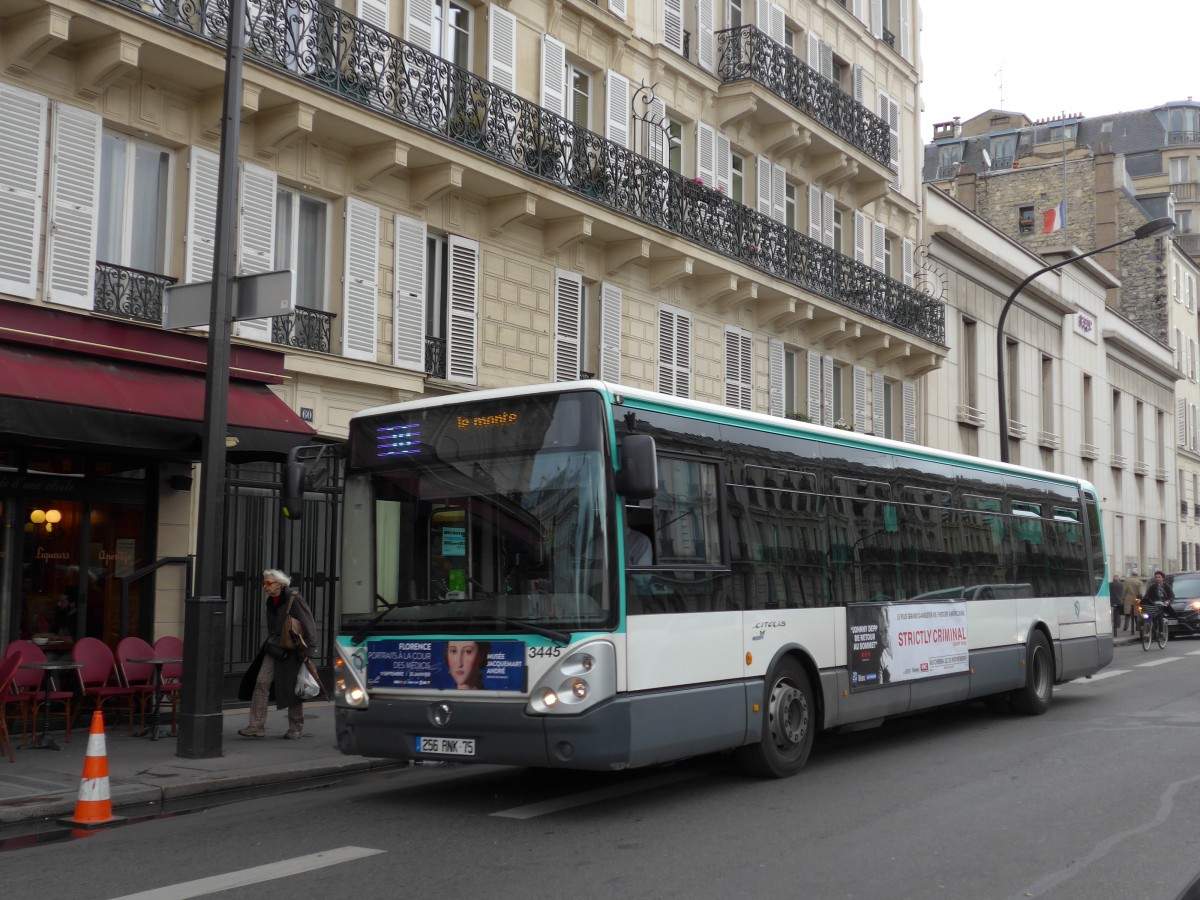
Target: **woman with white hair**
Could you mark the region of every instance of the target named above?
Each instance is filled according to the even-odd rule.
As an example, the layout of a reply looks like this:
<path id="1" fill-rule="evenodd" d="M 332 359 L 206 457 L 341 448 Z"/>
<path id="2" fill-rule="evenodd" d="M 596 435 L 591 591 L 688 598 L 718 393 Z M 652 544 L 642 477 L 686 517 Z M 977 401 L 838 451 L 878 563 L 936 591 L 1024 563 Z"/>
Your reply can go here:
<path id="1" fill-rule="evenodd" d="M 288 712 L 288 730 L 283 737 L 294 740 L 301 738 L 304 722 L 302 701 L 295 693 L 297 678 L 307 656 L 316 645 L 316 623 L 310 609 L 298 591 L 290 588 L 290 578 L 277 568 L 263 571 L 262 584 L 266 594 L 267 639 L 242 679 L 238 698 L 250 701 L 250 720 L 248 726 L 238 731 L 239 736 L 264 738 L 269 699 L 274 698 L 278 709 L 286 708 Z M 281 637 L 285 618 L 290 615 L 299 621 L 303 635 L 303 646 L 287 650 Z"/>

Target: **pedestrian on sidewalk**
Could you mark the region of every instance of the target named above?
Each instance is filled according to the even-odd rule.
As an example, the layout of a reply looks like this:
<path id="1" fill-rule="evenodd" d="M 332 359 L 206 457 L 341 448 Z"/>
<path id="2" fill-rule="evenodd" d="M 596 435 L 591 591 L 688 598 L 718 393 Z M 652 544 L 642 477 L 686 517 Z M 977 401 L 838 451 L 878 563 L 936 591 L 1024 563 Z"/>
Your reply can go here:
<path id="1" fill-rule="evenodd" d="M 1124 630 L 1133 633 L 1137 632 L 1135 625 L 1136 605 L 1140 602 L 1144 589 L 1143 583 L 1138 576 L 1138 568 L 1134 565 L 1130 570 L 1130 574 L 1125 580 L 1123 596 Z"/>
<path id="2" fill-rule="evenodd" d="M 1124 581 L 1119 571 L 1115 571 L 1109 586 L 1112 626 L 1114 636 L 1120 630 L 1124 604 Z"/>
<path id="3" fill-rule="evenodd" d="M 265 604 L 267 637 L 241 682 L 238 699 L 250 701 L 250 718 L 248 727 L 238 730 L 239 736 L 264 738 L 269 699 L 275 699 L 277 709 L 288 709 L 288 728 L 284 738 L 296 740 L 301 737 L 304 723 L 303 702 L 295 693 L 297 678 L 307 656 L 306 649 L 316 647 L 316 623 L 309 607 L 298 591 L 290 588 L 290 578 L 278 569 L 264 570 L 262 584 L 266 594 Z M 303 635 L 305 647 L 288 650 L 283 645 L 282 633 L 285 618 L 290 615 L 299 621 Z"/>

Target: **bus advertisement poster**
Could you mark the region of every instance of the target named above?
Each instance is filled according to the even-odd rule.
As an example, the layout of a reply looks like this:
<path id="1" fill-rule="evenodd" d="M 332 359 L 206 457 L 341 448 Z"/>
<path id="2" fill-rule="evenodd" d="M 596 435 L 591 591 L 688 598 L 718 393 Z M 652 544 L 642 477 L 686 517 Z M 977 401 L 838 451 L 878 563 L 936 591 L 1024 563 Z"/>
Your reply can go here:
<path id="1" fill-rule="evenodd" d="M 847 607 L 850 679 L 853 690 L 968 671 L 966 604 L 961 602 L 884 604 L 855 604 Z"/>
<path id="2" fill-rule="evenodd" d="M 446 690 L 481 690 L 523 692 L 526 684 L 525 645 L 519 641 L 442 640 L 398 638 L 370 642 L 367 655 L 368 683 L 371 687 Z"/>

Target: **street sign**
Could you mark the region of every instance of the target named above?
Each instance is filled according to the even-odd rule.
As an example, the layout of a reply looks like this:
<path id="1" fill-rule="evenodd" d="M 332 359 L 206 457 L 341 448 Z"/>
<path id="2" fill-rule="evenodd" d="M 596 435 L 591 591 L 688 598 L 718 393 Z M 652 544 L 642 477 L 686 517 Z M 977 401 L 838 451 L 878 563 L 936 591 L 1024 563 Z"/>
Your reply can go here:
<path id="1" fill-rule="evenodd" d="M 290 314 L 296 309 L 292 273 L 289 269 L 250 275 L 237 276 L 233 280 L 233 321 L 267 318 Z M 212 281 L 167 286 L 164 290 L 162 308 L 162 324 L 164 329 L 171 330 L 209 325 L 211 315 Z"/>

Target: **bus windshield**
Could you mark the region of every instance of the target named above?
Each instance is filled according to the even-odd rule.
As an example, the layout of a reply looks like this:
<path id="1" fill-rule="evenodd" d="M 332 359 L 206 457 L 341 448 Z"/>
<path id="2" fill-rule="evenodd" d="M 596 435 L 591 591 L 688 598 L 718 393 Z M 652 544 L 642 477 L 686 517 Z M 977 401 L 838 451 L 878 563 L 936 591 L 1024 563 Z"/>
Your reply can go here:
<path id="1" fill-rule="evenodd" d="M 352 440 L 355 477 L 368 478 L 373 505 L 375 610 L 394 605 L 371 629 L 386 632 L 502 633 L 546 629 L 559 633 L 607 628 L 615 623 L 612 581 L 608 564 L 610 507 L 601 401 L 594 393 L 578 393 L 456 405 L 452 412 L 435 406 L 361 421 Z M 362 628 L 373 608 L 344 609 L 343 627 Z"/>

